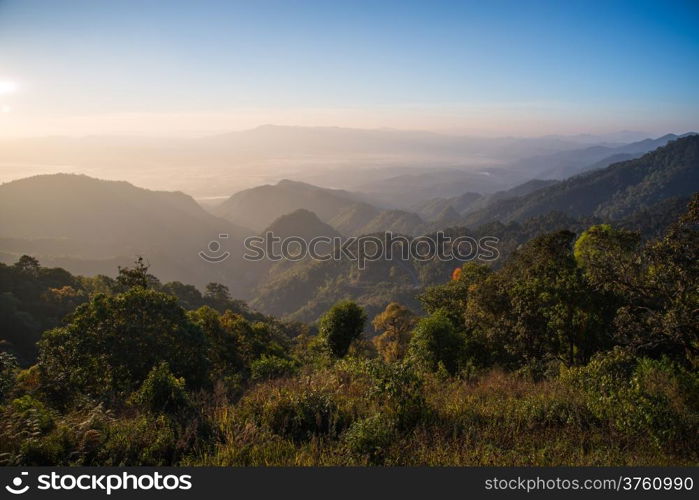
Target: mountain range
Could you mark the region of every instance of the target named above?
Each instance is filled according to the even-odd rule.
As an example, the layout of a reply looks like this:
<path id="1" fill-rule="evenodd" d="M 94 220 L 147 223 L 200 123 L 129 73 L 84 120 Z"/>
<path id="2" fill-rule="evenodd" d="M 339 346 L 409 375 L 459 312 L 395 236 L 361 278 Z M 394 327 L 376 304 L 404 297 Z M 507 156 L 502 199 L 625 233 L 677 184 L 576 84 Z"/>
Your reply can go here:
<path id="1" fill-rule="evenodd" d="M 685 210 L 689 195 L 699 190 L 699 135 L 675 140 L 637 159 L 621 162 L 562 181 L 533 181 L 490 198 L 470 193 L 452 199 L 440 215 L 451 223 L 438 228 L 453 227 L 446 232 L 453 236 L 494 236 L 499 238 L 500 261 L 522 244 L 537 235 L 562 229 L 579 232 L 594 224 L 607 222 L 639 232 L 646 237 L 656 236 Z M 254 293 L 253 306 L 265 312 L 311 322 L 331 304 L 340 299 L 351 298 L 358 301 L 372 313 L 379 312 L 389 301 L 396 300 L 411 307 L 418 308 L 417 294 L 436 279 L 444 280 L 458 263 L 448 262 L 411 260 L 407 262 L 382 260 L 369 263 L 365 269 L 359 269 L 355 263 L 347 260 L 323 262 L 308 259 L 273 270 L 261 279 Z M 483 200 L 485 207 L 469 213 L 467 207 Z M 467 211 L 465 215 L 459 214 L 457 208 Z"/>
<path id="2" fill-rule="evenodd" d="M 416 305 L 415 294 L 433 279 L 448 275 L 453 264 L 379 261 L 360 271 L 354 262 L 336 261 L 323 262 L 311 261 L 254 264 L 241 259 L 244 237 L 269 230 L 280 236 L 352 235 L 390 232 L 417 235 L 452 227 L 454 234 L 497 235 L 501 240 L 503 256 L 537 234 L 560 228 L 578 230 L 606 220 L 650 234 L 667 225 L 682 208 L 687 197 L 699 190 L 699 136 L 693 135 L 672 141 L 636 159 L 622 161 L 561 180 L 534 179 L 514 187 L 487 194 L 467 191 L 453 197 L 445 196 L 414 204 L 411 211 L 388 208 L 367 193 L 325 188 L 287 180 L 237 193 L 209 213 L 185 193 L 146 190 L 125 182 L 100 180 L 82 175 L 59 174 L 30 177 L 0 185 L 0 260 L 13 263 L 21 254 L 33 254 L 45 265 L 60 266 L 79 274 L 115 274 L 117 266 L 129 265 L 140 254 L 150 262 L 154 273 L 165 280 L 176 280 L 202 286 L 211 281 L 225 283 L 236 297 L 248 299 L 262 311 L 307 320 L 339 298 L 353 297 L 377 310 L 399 297 L 405 304 Z M 218 254 L 219 249 L 208 245 L 214 241 L 231 254 L 224 264 L 211 264 L 200 257 L 200 252 Z M 632 148 L 613 154 L 634 154 Z"/>
<path id="3" fill-rule="evenodd" d="M 422 227 L 424 223 L 418 215 L 406 211 L 382 209 L 367 202 L 368 196 L 341 190 L 324 188 L 296 181 L 283 180 L 274 185 L 264 185 L 237 193 L 221 204 L 212 209 L 213 213 L 236 224 L 245 224 L 256 230 L 261 230 L 283 215 L 301 209 L 310 210 L 323 221 L 329 224 L 342 234 L 349 235 L 358 235 L 378 231 L 406 232 L 411 234 Z"/>
<path id="4" fill-rule="evenodd" d="M 584 148 L 562 151 L 540 156 L 535 156 L 517 161 L 512 164 L 512 168 L 529 172 L 535 177 L 543 179 L 564 179 L 591 170 L 602 168 L 619 161 L 633 159 L 679 138 L 697 135 L 693 131 L 682 135 L 668 134 L 654 139 L 648 138 L 627 144 L 613 146 L 607 145 L 596 145 Z"/>
<path id="5" fill-rule="evenodd" d="M 130 265 L 140 254 L 152 263 L 153 271 L 165 280 L 178 280 L 202 286 L 211 281 L 224 281 L 239 286 L 238 293 L 244 289 L 244 271 L 238 266 L 215 267 L 197 255 L 222 234 L 228 235 L 225 245 L 232 254 L 231 261 L 236 260 L 242 248 L 242 240 L 250 231 L 207 212 L 189 196 L 183 193 L 145 190 L 124 182 L 98 180 L 84 175 L 57 174 L 32 177 L 0 185 L 0 250 L 4 261 L 13 261 L 22 254 L 33 254 L 45 264 L 63 267 L 74 273 L 113 275 L 118 266 Z"/>
<path id="6" fill-rule="evenodd" d="M 669 198 L 689 196 L 699 189 L 699 136 L 691 135 L 671 142 L 639 158 L 615 163 L 605 168 L 587 172 L 532 192 L 523 196 L 496 201 L 479 210 L 467 214 L 463 221 L 468 227 L 476 227 L 487 222 L 497 220 L 502 221 L 521 220 L 555 211 L 562 212 L 575 217 L 586 216 L 596 216 L 611 220 L 619 219 Z"/>
<path id="7" fill-rule="evenodd" d="M 112 136 L 63 137 L 58 136 L 0 140 L 0 183 L 39 174 L 66 172 L 84 174 L 99 178 L 125 180 L 139 186 L 161 190 L 182 190 L 198 199 L 226 197 L 237 191 L 289 178 L 323 186 L 355 190 L 362 185 L 377 183 L 389 178 L 398 178 L 388 183 L 400 182 L 403 175 L 420 175 L 443 170 L 446 176 L 453 176 L 454 170 L 465 173 L 490 169 L 495 176 L 498 170 L 524 158 L 538 157 L 595 145 L 617 145 L 636 135 L 551 137 L 529 138 L 495 138 L 383 129 L 357 129 L 333 127 L 299 127 L 267 125 L 253 129 L 192 138 Z M 492 187 L 490 192 L 513 186 L 536 176 L 523 169 L 517 172 L 507 168 L 500 179 L 513 184 Z M 430 191 L 426 196 L 416 192 L 420 199 L 447 195 Z M 461 186 L 453 195 L 469 190 Z"/>

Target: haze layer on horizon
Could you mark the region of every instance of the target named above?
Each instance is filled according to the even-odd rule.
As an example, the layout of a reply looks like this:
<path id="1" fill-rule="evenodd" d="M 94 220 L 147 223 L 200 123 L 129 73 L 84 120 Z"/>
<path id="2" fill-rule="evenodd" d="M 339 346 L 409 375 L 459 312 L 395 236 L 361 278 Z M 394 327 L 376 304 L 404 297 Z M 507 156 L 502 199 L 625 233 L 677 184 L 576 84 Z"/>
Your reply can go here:
<path id="1" fill-rule="evenodd" d="M 194 136 L 251 128 L 264 124 L 408 129 L 491 136 L 602 133 L 630 129 L 655 135 L 699 129 L 699 101 L 695 89 L 699 74 L 699 4 L 691 1 L 531 2 L 411 2 L 399 1 L 311 2 L 138 1 L 100 2 L 77 0 L 3 0 L 0 9 L 0 138 L 51 135 L 105 135 Z"/>

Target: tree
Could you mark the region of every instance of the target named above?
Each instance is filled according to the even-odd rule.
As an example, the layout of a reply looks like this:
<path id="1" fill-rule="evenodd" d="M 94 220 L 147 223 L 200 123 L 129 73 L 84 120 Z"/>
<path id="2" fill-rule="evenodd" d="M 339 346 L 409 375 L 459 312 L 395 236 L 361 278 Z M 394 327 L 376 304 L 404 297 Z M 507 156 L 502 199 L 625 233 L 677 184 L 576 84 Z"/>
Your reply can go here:
<path id="1" fill-rule="evenodd" d="M 615 229 L 607 224 L 591 226 L 579 236 L 574 245 L 574 256 L 577 263 L 584 271 L 589 281 L 595 288 L 625 294 L 629 289 L 637 286 L 634 282 L 637 275 L 637 264 L 640 245 L 640 234 L 622 229 Z"/>
<path id="2" fill-rule="evenodd" d="M 160 283 L 156 277 L 148 273 L 149 266 L 140 255 L 135 262 L 133 268 L 119 266 L 118 271 L 118 275 L 116 279 L 117 285 L 117 291 L 122 292 L 134 288 L 158 288 Z"/>
<path id="3" fill-rule="evenodd" d="M 174 297 L 137 286 L 124 293 L 113 296 L 98 295 L 89 302 L 78 307 L 65 326 L 45 332 L 39 344 L 39 365 L 45 388 L 57 402 L 68 403 L 74 394 L 81 394 L 105 401 L 121 400 L 140 386 L 152 368 L 165 360 L 176 377 L 184 377 L 189 387 L 200 387 L 206 383 L 209 364 L 206 355 L 206 341 L 201 329 L 189 319 Z"/>
<path id="4" fill-rule="evenodd" d="M 688 207 L 688 212 L 669 228 L 663 238 L 648 243 L 641 253 L 637 266 L 638 272 L 633 282 L 635 286 L 627 291 L 628 303 L 619 310 L 615 321 L 620 341 L 640 353 L 657 357 L 665 354 L 694 367 L 699 366 L 699 233 L 699 194 L 695 194 Z"/>
<path id="5" fill-rule="evenodd" d="M 204 295 L 203 294 L 204 303 L 222 313 L 228 310 L 241 314 L 247 317 L 249 317 L 253 315 L 244 301 L 238 300 L 232 298 L 228 287 L 219 283 L 211 282 L 206 285 L 206 289 Z"/>
<path id="6" fill-rule="evenodd" d="M 19 259 L 14 265 L 17 269 L 23 272 L 30 274 L 37 274 L 40 267 L 39 261 L 35 258 L 27 255 L 22 255 Z"/>
<path id="7" fill-rule="evenodd" d="M 58 326 L 66 315 L 72 312 L 77 304 L 87 300 L 87 296 L 79 280 L 63 269 L 41 267 L 36 259 L 24 255 L 13 265 L 0 264 L 0 340 L 3 350 L 8 350 L 17 355 L 18 363 L 22 366 L 27 366 L 35 362 L 37 353 L 36 344 L 43 331 Z"/>
<path id="8" fill-rule="evenodd" d="M 455 328 L 446 311 L 438 311 L 420 320 L 417 325 L 409 344 L 409 356 L 422 368 L 428 371 L 437 371 L 441 365 L 451 374 L 457 373 L 464 344 L 464 338 Z"/>
<path id="9" fill-rule="evenodd" d="M 566 230 L 541 236 L 527 243 L 512 256 L 505 265 L 474 290 L 469 300 L 467 319 L 468 327 L 480 330 L 494 348 L 501 350 L 502 363 L 515 365 L 534 364 L 555 360 L 562 361 L 569 365 L 586 363 L 594 352 L 611 344 L 609 332 L 614 312 L 613 304 L 608 304 L 604 296 L 588 285 L 573 256 L 572 245 L 574 234 Z"/>
<path id="10" fill-rule="evenodd" d="M 482 264 L 468 262 L 452 273 L 453 279 L 444 285 L 430 287 L 418 297 L 424 309 L 430 314 L 440 310 L 447 314 L 456 327 L 463 327 L 467 301 L 470 293 L 491 274 L 491 269 Z"/>
<path id="11" fill-rule="evenodd" d="M 656 357 L 666 355 L 690 365 L 698 365 L 699 352 L 699 267 L 699 195 L 695 195 L 690 202 L 686 213 L 670 226 L 664 236 L 641 247 L 637 234 L 596 225 L 581 235 L 575 247 L 576 257 L 594 287 L 611 292 L 616 305 L 615 340 L 638 354 Z"/>
<path id="12" fill-rule="evenodd" d="M 329 311 L 324 314 L 319 323 L 319 334 L 328 346 L 333 356 L 337 358 L 344 357 L 353 341 L 360 338 L 364 328 L 367 319 L 366 314 L 362 308 L 352 301 L 341 301 L 334 305 Z"/>
<path id="13" fill-rule="evenodd" d="M 405 356 L 410 338 L 410 333 L 417 319 L 416 315 L 407 308 L 398 303 L 394 302 L 389 304 L 383 312 L 378 314 L 373 320 L 372 324 L 375 330 L 382 333 L 373 339 L 376 348 L 379 353 L 386 362 L 394 362 L 400 360 Z"/>
<path id="14" fill-rule="evenodd" d="M 207 339 L 207 358 L 211 364 L 210 377 L 213 381 L 224 380 L 238 372 L 242 371 L 244 367 L 237 339 L 235 333 L 225 327 L 220 316 L 217 311 L 208 306 L 204 306 L 194 311 L 188 312 L 189 316 L 201 329 Z"/>
<path id="15" fill-rule="evenodd" d="M 203 306 L 203 298 L 201 293 L 195 286 L 184 284 L 178 281 L 174 281 L 166 283 L 161 287 L 161 291 L 170 295 L 177 297 L 181 306 L 188 310 L 193 310 Z"/>
<path id="16" fill-rule="evenodd" d="M 220 301 L 227 301 L 231 300 L 230 292 L 228 287 L 219 283 L 211 282 L 206 285 L 206 290 L 204 296 L 209 299 Z"/>

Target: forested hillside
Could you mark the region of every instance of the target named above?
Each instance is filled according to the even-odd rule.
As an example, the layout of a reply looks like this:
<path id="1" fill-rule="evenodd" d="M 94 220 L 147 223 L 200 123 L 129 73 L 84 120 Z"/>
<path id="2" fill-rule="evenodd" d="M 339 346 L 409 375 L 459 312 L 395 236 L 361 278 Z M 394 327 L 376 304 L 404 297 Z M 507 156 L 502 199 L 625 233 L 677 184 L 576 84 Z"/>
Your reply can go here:
<path id="1" fill-rule="evenodd" d="M 0 352 L 0 461 L 6 465 L 693 465 L 697 464 L 699 333 L 699 197 L 694 196 L 682 215 L 660 237 L 644 242 L 637 233 L 605 224 L 591 226 L 578 234 L 565 230 L 548 232 L 515 249 L 498 270 L 468 262 L 419 295 L 423 315 L 395 301 L 374 316 L 352 301 L 336 302 L 312 325 L 283 323 L 251 311 L 241 302 L 232 300 L 226 288 L 213 282 L 204 294 L 182 283 L 161 284 L 142 261 L 120 270 L 116 279 L 75 277 L 59 269 L 46 269 L 30 256 L 0 268 L 3 324 L 18 325 Z M 37 357 L 21 352 L 42 328 Z"/>
<path id="2" fill-rule="evenodd" d="M 471 227 L 490 221 L 497 220 L 504 222 L 520 220 L 558 210 L 574 217 L 594 215 L 614 220 L 630 215 L 635 211 L 646 208 L 667 198 L 689 196 L 696 191 L 699 184 L 699 136 L 693 135 L 673 141 L 664 146 L 637 159 L 617 163 L 603 169 L 573 177 L 549 187 L 535 191 L 525 196 L 499 201 L 479 211 L 467 215 L 464 222 Z"/>
<path id="3" fill-rule="evenodd" d="M 443 261 L 437 258 L 425 261 L 412 258 L 407 261 L 385 259 L 367 263 L 365 269 L 359 269 L 357 261 L 346 258 L 329 261 L 320 261 L 307 258 L 300 262 L 281 262 L 263 266 L 267 271 L 258 273 L 260 279 L 252 294 L 251 305 L 267 313 L 302 321 L 315 321 L 332 303 L 342 299 L 353 299 L 374 315 L 392 301 L 399 301 L 419 312 L 421 307 L 417 298 L 423 288 L 441 280 L 464 262 L 457 259 Z M 609 219 L 597 217 L 574 218 L 559 211 L 521 221 L 505 223 L 495 222 L 485 224 L 474 230 L 461 226 L 461 219 L 453 219 L 444 233 L 453 239 L 463 236 L 479 238 L 489 236 L 498 238 L 497 246 L 500 257 L 487 265 L 497 268 L 521 245 L 537 236 L 556 230 L 582 231 L 591 225 L 603 223 Z M 639 232 L 643 239 L 657 238 L 684 211 L 689 198 L 671 198 L 614 222 L 614 226 Z M 435 241 L 436 233 L 427 233 L 428 237 Z M 375 237 L 384 238 L 384 233 L 375 233 Z"/>

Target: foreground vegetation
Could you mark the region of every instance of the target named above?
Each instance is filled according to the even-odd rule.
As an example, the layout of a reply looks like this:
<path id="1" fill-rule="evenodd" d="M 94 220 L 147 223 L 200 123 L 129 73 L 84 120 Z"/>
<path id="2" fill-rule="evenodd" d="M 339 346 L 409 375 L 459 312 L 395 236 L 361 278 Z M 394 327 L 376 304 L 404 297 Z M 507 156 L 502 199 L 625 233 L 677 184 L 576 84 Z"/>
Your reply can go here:
<path id="1" fill-rule="evenodd" d="M 38 321 L 50 328 L 42 334 L 35 359 L 14 329 L 15 339 L 0 356 L 0 461 L 7 465 L 557 465 L 681 465 L 699 463 L 699 232 L 699 197 L 694 197 L 686 214 L 655 241 L 641 242 L 637 234 L 599 224 L 577 236 L 565 230 L 538 237 L 517 250 L 499 270 L 469 263 L 454 271 L 451 282 L 427 289 L 420 299 L 426 315 L 419 317 L 401 304 L 392 303 L 370 323 L 378 335 L 365 337 L 368 319 L 363 309 L 349 300 L 334 305 L 315 326 L 288 324 L 252 312 L 229 297 L 224 286 L 212 284 L 203 296 L 183 285 L 160 284 L 140 261 L 134 268 L 121 269 L 117 280 L 82 280 L 44 269 L 29 257 L 2 269 L 4 295 L 3 324 L 39 328 Z M 23 314 L 14 292 L 29 300 L 37 317 L 33 323 Z M 70 312 L 62 324 L 56 323 L 56 295 Z M 75 281 L 57 286 L 37 286 L 49 277 Z"/>

